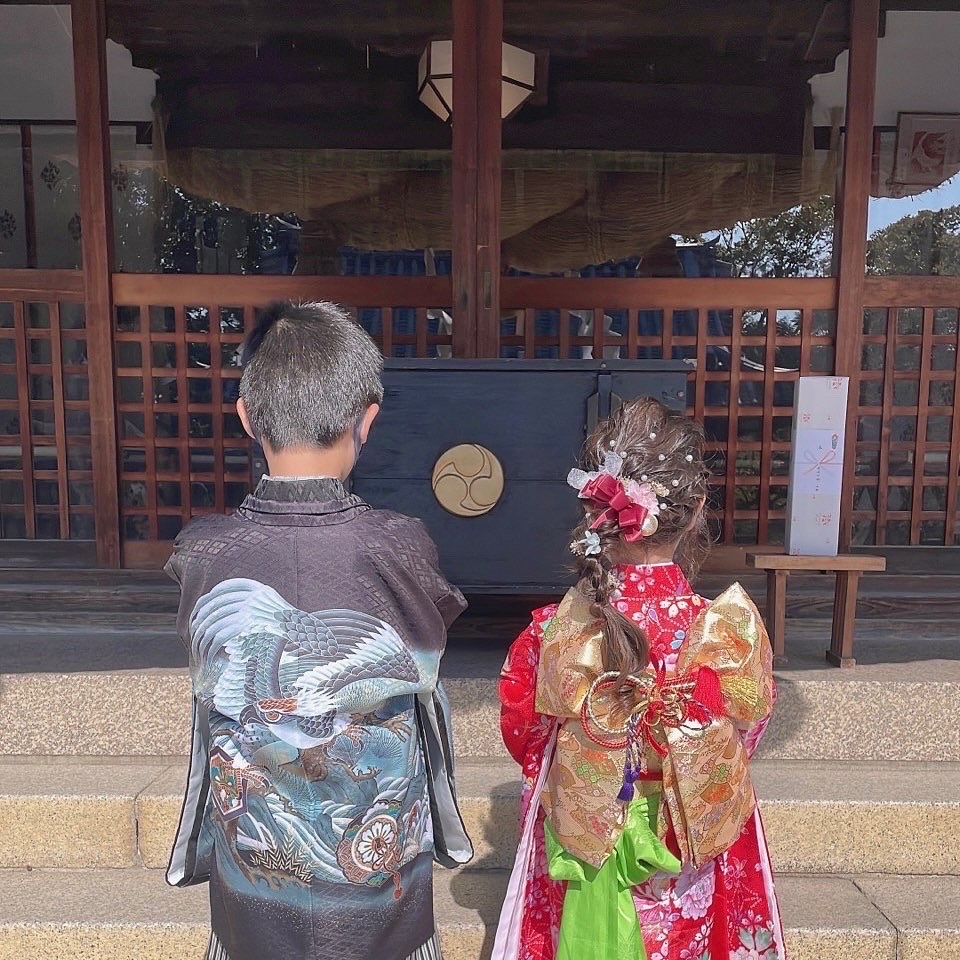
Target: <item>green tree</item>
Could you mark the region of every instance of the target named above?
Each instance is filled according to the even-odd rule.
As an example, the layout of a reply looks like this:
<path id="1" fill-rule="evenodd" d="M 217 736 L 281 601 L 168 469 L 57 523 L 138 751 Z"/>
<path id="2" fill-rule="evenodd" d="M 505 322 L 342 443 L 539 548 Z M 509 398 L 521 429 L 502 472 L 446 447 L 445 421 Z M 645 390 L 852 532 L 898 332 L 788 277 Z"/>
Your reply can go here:
<path id="1" fill-rule="evenodd" d="M 829 272 L 833 243 L 833 198 L 825 196 L 813 202 L 799 206 L 770 217 L 741 221 L 731 227 L 719 231 L 717 252 L 721 259 L 730 262 L 735 276 L 776 278 L 822 276 Z"/>
<path id="2" fill-rule="evenodd" d="M 937 211 L 925 210 L 903 218 L 871 235 L 867 243 L 866 266 L 868 274 L 883 275 L 960 275 L 960 204 Z"/>

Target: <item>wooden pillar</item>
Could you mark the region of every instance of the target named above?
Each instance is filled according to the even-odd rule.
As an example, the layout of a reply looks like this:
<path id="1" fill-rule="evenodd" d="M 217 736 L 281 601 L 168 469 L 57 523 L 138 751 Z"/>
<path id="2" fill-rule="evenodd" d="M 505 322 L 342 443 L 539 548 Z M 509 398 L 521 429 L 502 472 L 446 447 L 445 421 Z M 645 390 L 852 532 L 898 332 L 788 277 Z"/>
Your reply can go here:
<path id="1" fill-rule="evenodd" d="M 478 0 L 480 15 L 477 94 L 478 153 L 477 244 L 477 354 L 481 357 L 497 357 L 499 353 L 501 247 L 500 243 L 502 122 L 501 117 L 502 85 L 503 0 Z"/>
<path id="2" fill-rule="evenodd" d="M 452 180 L 454 332 L 452 336 L 455 357 L 494 356 L 498 353 L 499 331 L 501 116 L 501 50 L 503 19 L 503 0 L 453 0 L 453 176 Z"/>
<path id="3" fill-rule="evenodd" d="M 118 461 L 113 378 L 113 309 L 111 291 L 112 223 L 107 72 L 106 63 L 106 23 L 105 0 L 71 0 L 81 225 L 87 338 L 94 500 L 98 564 L 108 567 L 121 566 L 119 514 Z"/>
<path id="4" fill-rule="evenodd" d="M 853 486 L 863 324 L 866 237 L 874 135 L 874 108 L 880 0 L 850 0 L 850 39 L 843 162 L 835 239 L 839 246 L 839 255 L 836 259 L 838 284 L 835 373 L 850 378 L 840 536 L 840 549 L 849 547 L 852 531 Z"/>

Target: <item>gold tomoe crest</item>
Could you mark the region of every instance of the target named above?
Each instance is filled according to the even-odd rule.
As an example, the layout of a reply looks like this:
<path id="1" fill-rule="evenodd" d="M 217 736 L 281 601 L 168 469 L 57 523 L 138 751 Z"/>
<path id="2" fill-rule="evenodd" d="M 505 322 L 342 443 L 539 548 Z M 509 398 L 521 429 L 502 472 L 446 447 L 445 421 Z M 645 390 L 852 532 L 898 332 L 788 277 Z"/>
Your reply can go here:
<path id="1" fill-rule="evenodd" d="M 432 487 L 435 497 L 442 507 L 452 514 L 463 517 L 476 517 L 485 514 L 494 508 L 501 498 L 504 488 L 504 475 L 502 466 L 496 456 L 485 447 L 475 444 L 462 444 L 451 448 L 441 455 L 434 467 L 432 478 Z"/>

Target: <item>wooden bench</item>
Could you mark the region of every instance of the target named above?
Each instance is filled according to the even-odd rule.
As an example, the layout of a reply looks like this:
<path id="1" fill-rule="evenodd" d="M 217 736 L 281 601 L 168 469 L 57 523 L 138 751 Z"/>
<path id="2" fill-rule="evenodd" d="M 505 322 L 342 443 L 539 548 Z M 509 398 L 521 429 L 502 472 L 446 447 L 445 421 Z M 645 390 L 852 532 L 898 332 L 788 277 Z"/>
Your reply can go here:
<path id="1" fill-rule="evenodd" d="M 855 667 L 854 650 L 854 630 L 859 580 L 863 572 L 882 572 L 886 567 L 885 557 L 858 555 L 819 556 L 758 553 L 746 553 L 747 566 L 767 572 L 767 617 L 775 658 L 784 659 L 787 578 L 791 572 L 803 571 L 820 572 L 835 572 L 835 589 L 830 649 L 826 653 L 827 661 L 841 668 Z"/>

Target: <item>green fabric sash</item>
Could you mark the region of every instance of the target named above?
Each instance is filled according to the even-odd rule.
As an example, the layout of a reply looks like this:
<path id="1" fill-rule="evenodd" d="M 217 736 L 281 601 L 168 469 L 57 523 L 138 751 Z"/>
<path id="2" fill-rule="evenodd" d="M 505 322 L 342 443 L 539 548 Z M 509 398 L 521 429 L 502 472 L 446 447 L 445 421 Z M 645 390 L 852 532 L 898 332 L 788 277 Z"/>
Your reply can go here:
<path id="1" fill-rule="evenodd" d="M 681 863 L 656 836 L 658 796 L 633 799 L 628 809 L 626 826 L 612 854 L 599 869 L 585 863 L 563 849 L 548 821 L 545 826 L 548 867 L 551 879 L 567 881 L 556 960 L 645 960 L 646 955 L 631 890 L 657 872 L 680 873 Z"/>

